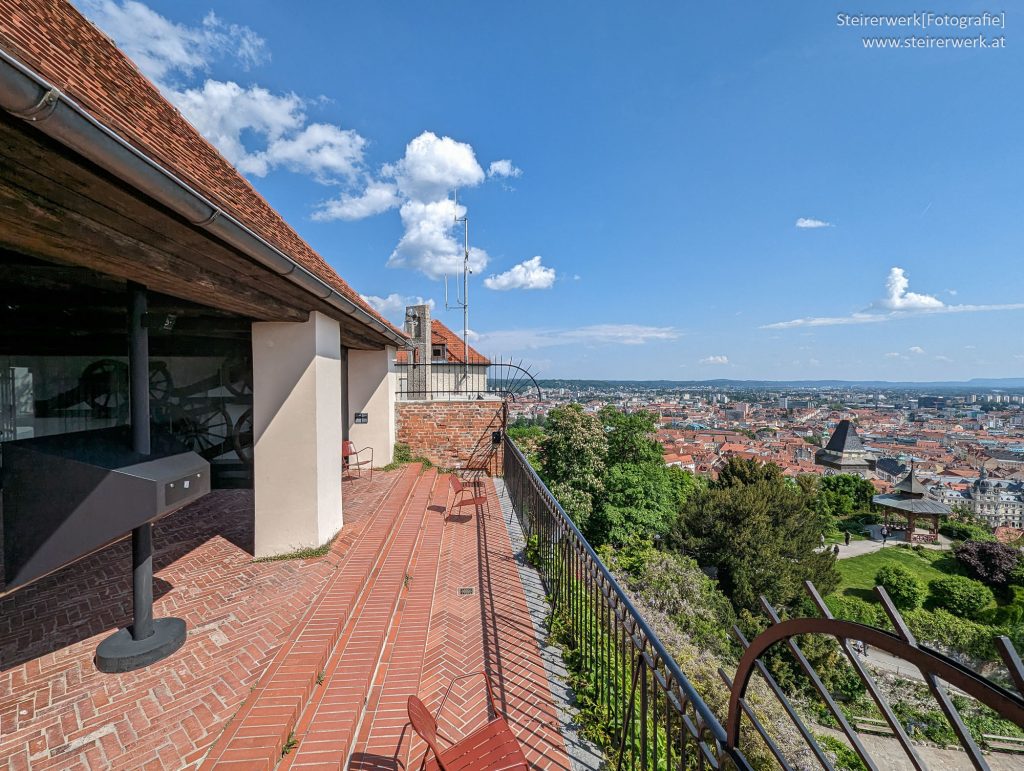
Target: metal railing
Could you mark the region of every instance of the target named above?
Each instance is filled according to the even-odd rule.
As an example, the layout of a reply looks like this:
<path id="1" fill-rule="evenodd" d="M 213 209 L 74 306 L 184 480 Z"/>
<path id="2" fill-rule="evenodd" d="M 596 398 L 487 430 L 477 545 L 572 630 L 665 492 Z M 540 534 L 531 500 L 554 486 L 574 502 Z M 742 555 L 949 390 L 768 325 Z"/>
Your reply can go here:
<path id="1" fill-rule="evenodd" d="M 614 760 L 620 769 L 720 768 L 727 758 L 741 770 L 751 767 L 738 749 L 726 749 L 727 732 L 599 558 L 512 440 L 504 438 L 504 482 L 527 539 L 529 557 L 539 571 L 556 617 L 562 619 L 567 644 L 576 649 L 585 670 L 581 675 L 593 684 L 594 708 L 618 734 Z"/>
<path id="2" fill-rule="evenodd" d="M 488 364 L 474 364 L 467 367 L 463 364 L 439 361 L 428 364 L 413 364 L 396 362 L 396 394 L 399 400 L 407 401 L 420 400 L 438 400 L 447 401 L 480 400 L 514 401 L 520 398 L 541 398 L 541 391 L 531 372 L 519 362 L 496 360 Z"/>
<path id="3" fill-rule="evenodd" d="M 896 753 L 902 750 L 914 769 L 926 768 L 898 716 L 874 681 L 856 647 L 872 647 L 908 663 L 919 674 L 955 734 L 970 763 L 977 769 L 988 769 L 982 749 L 961 717 L 949 690 L 951 686 L 1024 730 L 1024 666 L 1007 637 L 995 638 L 995 647 L 1006 667 L 1005 678 L 1018 692 L 1009 691 L 947 656 L 919 644 L 883 588 L 875 590 L 894 632 L 835 618 L 810 582 L 805 586 L 821 617 L 783 619 L 763 597 L 761 603 L 771 625 L 749 642 L 736 626 L 732 631 L 743 652 L 733 678 L 720 669 L 719 675 L 730 692 L 727 720 L 719 721 L 513 441 L 506 436 L 503 457 L 505 486 L 527 538 L 527 558 L 539 571 L 552 605 L 552 619 L 578 682 L 584 686 L 587 709 L 605 724 L 603 745 L 617 769 L 752 768 L 740 747 L 740 728 L 745 719 L 781 768 L 793 768 L 745 692 L 755 674 L 783 708 L 792 738 L 826 770 L 835 766 L 761 657 L 775 645 L 784 644 L 866 768 L 880 769 L 862 743 L 856 726 L 848 719 L 796 642 L 801 636 L 820 635 L 835 639 L 882 718 L 872 721 L 889 729 Z"/>

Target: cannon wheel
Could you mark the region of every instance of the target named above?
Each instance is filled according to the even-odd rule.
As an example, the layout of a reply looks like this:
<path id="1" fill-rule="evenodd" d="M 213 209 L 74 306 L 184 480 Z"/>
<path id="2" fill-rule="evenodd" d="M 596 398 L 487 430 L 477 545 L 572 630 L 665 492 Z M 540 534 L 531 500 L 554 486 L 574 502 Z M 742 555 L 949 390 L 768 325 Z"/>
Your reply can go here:
<path id="1" fill-rule="evenodd" d="M 174 428 L 174 434 L 191 449 L 208 460 L 215 458 L 230 448 L 234 425 L 225 409 L 217 407 L 207 412 L 197 412 L 187 413 L 178 420 Z"/>
<path id="2" fill-rule="evenodd" d="M 88 403 L 91 409 L 104 414 L 116 414 L 127 408 L 129 400 L 128 373 L 128 366 L 123 362 L 112 359 L 101 359 L 88 364 L 80 376 L 79 385 L 84 401 Z"/>
<path id="3" fill-rule="evenodd" d="M 220 372 L 221 384 L 233 395 L 237 397 L 252 393 L 252 366 L 250 361 L 245 358 L 238 357 L 224 360 Z"/>
<path id="4" fill-rule="evenodd" d="M 165 401 L 172 394 L 174 386 L 172 376 L 166 364 L 161 361 L 149 363 L 149 372 L 150 384 L 149 389 L 151 402 L 158 403 Z"/>
<path id="5" fill-rule="evenodd" d="M 246 464 L 252 464 L 254 456 L 253 409 L 249 408 L 235 421 L 232 439 L 235 451 L 239 458 Z"/>

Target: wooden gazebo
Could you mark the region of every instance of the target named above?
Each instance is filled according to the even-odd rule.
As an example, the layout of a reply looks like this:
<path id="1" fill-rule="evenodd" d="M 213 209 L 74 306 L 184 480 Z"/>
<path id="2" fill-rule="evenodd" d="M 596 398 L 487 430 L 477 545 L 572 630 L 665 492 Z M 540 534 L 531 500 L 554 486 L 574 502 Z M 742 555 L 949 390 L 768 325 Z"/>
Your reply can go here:
<path id="1" fill-rule="evenodd" d="M 950 514 L 949 507 L 939 502 L 926 498 L 927 489 L 916 479 L 914 468 L 911 464 L 911 471 L 894 488 L 893 492 L 874 496 L 872 502 L 884 508 L 886 526 L 890 525 L 890 515 L 895 514 L 906 519 L 908 526 L 908 542 L 929 543 L 937 542 L 940 517 Z M 915 533 L 918 519 L 931 520 L 931 532 Z"/>

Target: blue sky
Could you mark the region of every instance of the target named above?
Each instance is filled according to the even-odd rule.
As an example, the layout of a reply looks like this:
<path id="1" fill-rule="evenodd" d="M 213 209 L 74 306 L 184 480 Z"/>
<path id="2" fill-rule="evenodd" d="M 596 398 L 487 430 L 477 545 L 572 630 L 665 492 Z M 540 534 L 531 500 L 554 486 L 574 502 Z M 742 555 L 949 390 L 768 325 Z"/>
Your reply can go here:
<path id="1" fill-rule="evenodd" d="M 445 312 L 442 275 L 461 264 L 461 232 L 451 227 L 454 214 L 468 212 L 475 273 L 470 280 L 470 327 L 482 352 L 524 358 L 544 377 L 637 378 L 824 378 L 918 380 L 1019 376 L 1024 372 L 1024 74 L 1024 12 L 1008 8 L 1005 28 L 866 29 L 838 26 L 836 13 L 921 12 L 912 3 L 888 2 L 862 7 L 815 0 L 777 3 L 585 2 L 261 2 L 79 0 L 76 4 L 115 40 L 344 278 L 399 323 L 407 297 L 435 300 L 435 315 L 461 331 L 461 312 Z M 1004 49 L 866 50 L 862 36 L 1005 36 Z M 965 0 L 928 6 L 934 13 L 972 14 L 1003 9 Z"/>

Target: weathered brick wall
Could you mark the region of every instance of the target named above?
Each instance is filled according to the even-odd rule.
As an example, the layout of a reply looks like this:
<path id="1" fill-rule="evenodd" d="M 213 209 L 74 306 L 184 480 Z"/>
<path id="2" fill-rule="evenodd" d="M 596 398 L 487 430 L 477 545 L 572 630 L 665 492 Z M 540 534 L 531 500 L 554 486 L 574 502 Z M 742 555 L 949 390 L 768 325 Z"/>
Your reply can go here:
<path id="1" fill-rule="evenodd" d="M 502 465 L 502 447 L 492 445 L 492 433 L 502 429 L 504 406 L 501 401 L 421 401 L 397 402 L 397 441 L 408 444 L 414 457 L 421 456 L 427 458 L 440 467 L 483 469 L 490 474 L 500 473 Z"/>

